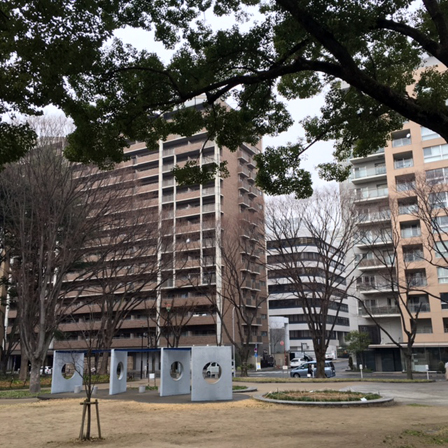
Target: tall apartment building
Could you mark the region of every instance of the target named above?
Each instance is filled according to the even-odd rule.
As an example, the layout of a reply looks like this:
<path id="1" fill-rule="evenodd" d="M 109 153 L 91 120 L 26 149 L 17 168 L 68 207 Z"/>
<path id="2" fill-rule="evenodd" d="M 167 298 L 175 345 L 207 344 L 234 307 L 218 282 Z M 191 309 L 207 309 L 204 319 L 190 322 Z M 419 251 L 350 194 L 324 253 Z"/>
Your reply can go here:
<path id="1" fill-rule="evenodd" d="M 406 122 L 401 130 L 394 132 L 386 147 L 367 157 L 351 159 L 352 175 L 345 185 L 354 189 L 354 199 L 358 212 L 358 238 L 353 256 L 359 261 L 357 276 L 356 294 L 365 306 L 359 306 L 359 329 L 370 334 L 371 344 L 365 360 L 367 366 L 378 371 L 398 371 L 404 369 L 405 365 L 399 350 L 386 333 L 375 325 L 374 318 L 398 343 L 405 344 L 407 339 L 403 327 L 411 328 L 408 313 L 417 318 L 417 332 L 413 348 L 413 370 L 425 370 L 428 365 L 432 371 L 438 369 L 439 362 L 448 360 L 448 283 L 446 258 L 439 255 L 442 249 L 435 247 L 438 243 L 431 243 L 434 235 L 431 227 L 435 222 L 443 230 L 435 239 L 445 240 L 447 226 L 446 207 L 432 207 L 426 220 L 423 212 L 431 204 L 448 190 L 448 145 L 434 132 L 415 123 Z M 401 300 L 396 300 L 396 294 L 400 294 Z M 404 319 L 400 319 L 400 312 L 404 313 Z"/>
<path id="2" fill-rule="evenodd" d="M 169 323 L 174 331 L 177 308 L 186 303 L 194 304 L 194 308 L 189 308 L 179 335 L 179 346 L 230 344 L 228 335 L 234 333 L 238 338 L 238 321 L 235 316 L 235 310 L 223 301 L 232 285 L 227 284 L 225 274 L 229 260 L 224 254 L 226 243 L 241 241 L 264 245 L 264 201 L 262 192 L 255 187 L 255 165 L 253 157 L 261 148 L 243 144 L 235 153 L 217 146 L 204 131 L 190 137 L 171 135 L 164 141 L 160 141 L 157 149 L 148 149 L 144 143 L 136 142 L 124 151 L 128 160 L 115 168 L 111 176 L 123 173 L 133 186 L 132 198 L 137 201 L 140 215 L 158 219 L 164 243 L 158 257 L 164 260 L 156 282 L 152 280 L 139 293 L 147 296 L 130 311 L 113 341 L 112 348 L 141 349 L 152 345 L 154 335 Z M 255 318 L 251 325 L 252 343 L 260 352 L 268 347 L 267 290 L 264 265 L 265 253 L 258 250 L 245 252 L 240 250 L 237 267 L 243 279 L 240 294 L 242 298 L 241 306 L 252 310 Z M 92 302 L 91 292 L 80 292 L 72 318 L 60 326 L 66 340 L 55 340 L 52 349 L 85 349 L 83 332 L 92 320 L 99 320 L 99 308 L 92 314 L 92 309 L 80 305 Z M 192 160 L 203 166 L 226 159 L 229 177 L 217 178 L 206 185 L 178 186 L 171 170 Z M 166 339 L 161 335 L 157 346 L 166 346 Z M 223 311 L 221 316 L 216 311 L 217 306 Z M 139 355 L 133 360 L 139 365 Z M 148 310 L 154 313 L 148 319 Z"/>

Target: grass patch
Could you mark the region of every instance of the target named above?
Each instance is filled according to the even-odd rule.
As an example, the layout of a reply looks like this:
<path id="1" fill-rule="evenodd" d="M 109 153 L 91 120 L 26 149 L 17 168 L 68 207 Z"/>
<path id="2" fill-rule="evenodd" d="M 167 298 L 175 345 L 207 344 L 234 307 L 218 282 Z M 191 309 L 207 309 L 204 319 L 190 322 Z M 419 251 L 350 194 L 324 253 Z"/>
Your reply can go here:
<path id="1" fill-rule="evenodd" d="M 381 398 L 381 396 L 377 394 L 346 391 L 328 390 L 322 390 L 318 391 L 292 391 L 270 392 L 263 397 L 275 400 L 307 402 L 343 402 L 373 400 Z"/>
<path id="2" fill-rule="evenodd" d="M 401 433 L 399 437 L 401 446 L 407 446 L 411 447 L 418 446 L 448 446 L 448 426 L 444 427 L 440 427 L 423 429 L 414 430 L 416 429 L 406 430 Z"/>
<path id="3" fill-rule="evenodd" d="M 29 379 L 25 382 L 14 377 L 10 378 L 5 378 L 3 377 L 0 381 L 0 391 L 5 390 L 12 390 L 29 389 Z M 42 387 L 51 387 L 51 377 L 46 376 L 41 378 L 40 383 Z"/>
<path id="4" fill-rule="evenodd" d="M 235 391 L 239 390 L 243 390 L 247 389 L 247 386 L 233 385 L 232 390 Z"/>
<path id="5" fill-rule="evenodd" d="M 31 393 L 27 390 L 6 390 L 0 391 L 0 399 L 11 399 L 30 398 L 34 398 L 42 394 L 51 392 L 50 391 L 50 389 L 43 389 L 38 393 Z"/>

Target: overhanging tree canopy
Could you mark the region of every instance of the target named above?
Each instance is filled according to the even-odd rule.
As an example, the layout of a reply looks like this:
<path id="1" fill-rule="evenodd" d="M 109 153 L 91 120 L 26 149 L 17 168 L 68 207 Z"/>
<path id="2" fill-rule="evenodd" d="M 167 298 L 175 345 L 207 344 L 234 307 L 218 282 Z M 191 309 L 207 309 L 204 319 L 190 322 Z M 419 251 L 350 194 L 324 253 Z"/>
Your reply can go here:
<path id="1" fill-rule="evenodd" d="M 320 117 L 305 119 L 306 140 L 259 156 L 260 176 L 257 182 L 269 193 L 295 193 L 302 197 L 311 193 L 310 175 L 300 167 L 300 156 L 314 141 L 335 139 L 335 164 L 321 164 L 324 178 L 341 180 L 349 173 L 338 164 L 354 150 L 355 155 L 365 155 L 384 145 L 387 135 L 409 119 L 433 130 L 448 140 L 448 73 L 427 66 L 416 79 L 415 72 L 429 55 L 437 58 L 442 64 L 448 65 L 448 0 L 423 0 L 419 2 L 404 0 L 364 1 L 308 0 L 161 0 L 149 2 L 99 1 L 68 2 L 42 1 L 38 3 L 15 0 L 1 6 L 0 29 L 4 42 L 0 48 L 0 62 L 3 70 L 0 99 L 1 109 L 29 112 L 36 106 L 54 103 L 74 119 L 77 129 L 70 138 L 69 159 L 107 164 L 121 159 L 127 139 L 147 141 L 149 145 L 171 133 L 189 135 L 205 127 L 218 144 L 234 149 L 242 142 L 255 143 L 262 135 L 283 132 L 294 120 L 287 111 L 283 100 L 310 97 L 323 91 L 327 100 Z M 150 50 L 138 51 L 116 39 L 110 40 L 113 30 L 125 26 L 155 30 L 155 37 L 176 52 L 168 63 Z M 0 139 L 9 139 L 0 162 L 14 158 L 20 139 L 29 138 L 28 133 L 2 123 Z M 224 30 L 211 30 L 203 11 L 212 11 L 216 15 L 237 17 L 236 25 Z M 195 109 L 185 109 L 178 105 L 201 94 L 205 94 L 205 103 Z M 229 110 L 219 100 L 231 98 L 237 109 Z M 256 22 L 249 14 L 257 11 Z M 289 163 L 281 163 L 286 153 Z"/>

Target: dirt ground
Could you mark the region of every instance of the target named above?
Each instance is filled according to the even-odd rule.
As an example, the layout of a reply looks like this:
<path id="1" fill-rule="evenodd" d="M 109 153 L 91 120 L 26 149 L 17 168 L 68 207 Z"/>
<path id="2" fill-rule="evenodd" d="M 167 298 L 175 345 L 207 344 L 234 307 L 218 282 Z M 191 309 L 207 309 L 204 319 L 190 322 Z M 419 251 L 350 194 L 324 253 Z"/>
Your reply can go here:
<path id="1" fill-rule="evenodd" d="M 222 403 L 168 404 L 136 403 L 131 401 L 100 400 L 101 427 L 104 439 L 93 445 L 112 448 L 133 447 L 186 447 L 240 448 L 250 447 L 289 448 L 303 446 L 312 447 L 352 448 L 367 447 L 419 448 L 439 442 L 437 446 L 448 446 L 448 407 L 400 405 L 365 408 L 320 408 L 271 404 L 249 399 Z M 82 410 L 79 399 L 39 401 L 31 403 L 9 403 L 0 399 L 0 446 L 11 448 L 20 447 L 47 448 L 82 446 L 86 444 L 76 440 L 79 433 Z M 267 386 L 274 390 L 288 390 L 288 384 Z"/>

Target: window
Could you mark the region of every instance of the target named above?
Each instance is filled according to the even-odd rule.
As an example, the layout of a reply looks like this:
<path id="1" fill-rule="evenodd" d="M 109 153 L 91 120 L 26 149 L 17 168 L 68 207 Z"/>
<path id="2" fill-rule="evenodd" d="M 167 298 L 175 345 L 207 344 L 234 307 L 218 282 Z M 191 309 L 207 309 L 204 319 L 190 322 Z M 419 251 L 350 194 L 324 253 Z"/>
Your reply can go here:
<path id="1" fill-rule="evenodd" d="M 428 170 L 426 173 L 426 179 L 428 184 L 433 185 L 437 184 L 448 183 L 448 168 L 438 168 L 440 169 Z"/>
<path id="2" fill-rule="evenodd" d="M 418 223 L 409 223 L 411 224 L 406 223 L 402 223 L 401 226 L 401 237 L 404 238 L 408 238 L 420 236 L 421 234 L 420 224 Z"/>
<path id="3" fill-rule="evenodd" d="M 415 178 L 406 177 L 402 177 L 400 178 L 396 178 L 396 189 L 398 192 L 407 191 L 415 189 Z"/>
<path id="4" fill-rule="evenodd" d="M 406 247 L 403 247 L 403 253 L 404 261 L 406 262 L 410 262 L 419 261 L 423 259 L 423 253 L 422 246 L 410 246 Z"/>
<path id="5" fill-rule="evenodd" d="M 441 241 L 438 242 L 436 242 L 435 249 L 434 247 L 435 251 L 436 258 L 443 258 L 447 259 L 448 257 L 448 241 L 443 242 Z"/>
<path id="6" fill-rule="evenodd" d="M 422 334 L 429 334 L 433 333 L 431 319 L 417 319 L 417 328 L 416 332 Z"/>
<path id="7" fill-rule="evenodd" d="M 433 231 L 443 233 L 448 232 L 448 216 L 444 215 L 446 216 L 440 216 L 433 218 Z"/>
<path id="8" fill-rule="evenodd" d="M 437 268 L 438 282 L 441 283 L 448 283 L 448 268 L 440 267 Z"/>
<path id="9" fill-rule="evenodd" d="M 410 131 L 408 130 L 401 130 L 403 131 L 394 132 L 392 135 L 392 147 L 399 147 L 409 145 L 412 143 Z"/>
<path id="10" fill-rule="evenodd" d="M 413 166 L 413 162 L 412 153 L 408 154 L 408 153 L 404 154 L 394 155 L 394 168 L 397 169 L 412 167 Z"/>
<path id="11" fill-rule="evenodd" d="M 424 162 L 427 163 L 439 160 L 447 159 L 448 157 L 448 144 L 441 144 L 443 145 L 439 145 L 428 147 L 423 149 L 424 158 Z"/>
<path id="12" fill-rule="evenodd" d="M 406 279 L 408 287 L 416 287 L 425 286 L 427 285 L 426 276 L 425 270 L 420 270 L 418 271 L 406 272 Z"/>
<path id="13" fill-rule="evenodd" d="M 422 141 L 430 140 L 431 139 L 440 138 L 440 135 L 436 133 L 430 129 L 423 126 L 421 126 L 421 135 Z"/>
<path id="14" fill-rule="evenodd" d="M 408 298 L 408 308 L 410 312 L 430 312 L 430 306 L 428 296 L 424 294 L 420 294 L 422 295 L 409 295 Z"/>
<path id="15" fill-rule="evenodd" d="M 406 200 L 400 201 L 399 199 L 398 204 L 398 211 L 399 215 L 408 214 L 412 215 L 413 214 L 415 215 L 418 211 L 418 205 L 416 201 L 411 202 L 410 203 L 408 199 Z"/>
<path id="16" fill-rule="evenodd" d="M 437 193 L 432 193 L 429 195 L 429 199 L 430 205 L 434 208 L 446 208 L 448 204 L 448 192 L 439 192 Z"/>

